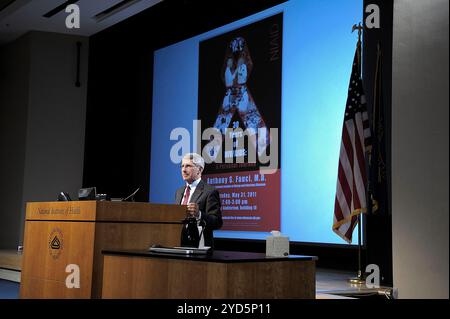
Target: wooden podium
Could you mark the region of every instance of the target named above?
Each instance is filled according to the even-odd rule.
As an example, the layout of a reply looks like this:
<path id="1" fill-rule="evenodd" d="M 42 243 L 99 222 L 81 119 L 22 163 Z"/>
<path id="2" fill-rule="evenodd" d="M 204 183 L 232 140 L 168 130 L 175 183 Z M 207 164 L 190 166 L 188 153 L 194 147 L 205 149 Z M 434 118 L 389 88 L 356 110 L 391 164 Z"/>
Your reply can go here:
<path id="1" fill-rule="evenodd" d="M 182 221 L 185 216 L 185 207 L 179 205 L 124 202 L 94 201 L 71 201 L 67 202 L 39 202 L 27 203 L 26 212 L 24 247 L 21 276 L 20 298 L 102 298 L 103 257 L 101 251 L 107 249 L 147 249 L 150 245 L 157 243 L 166 246 L 179 246 Z M 66 280 L 73 283 L 73 276 L 76 272 L 76 266 L 79 270 L 80 288 L 68 288 Z"/>

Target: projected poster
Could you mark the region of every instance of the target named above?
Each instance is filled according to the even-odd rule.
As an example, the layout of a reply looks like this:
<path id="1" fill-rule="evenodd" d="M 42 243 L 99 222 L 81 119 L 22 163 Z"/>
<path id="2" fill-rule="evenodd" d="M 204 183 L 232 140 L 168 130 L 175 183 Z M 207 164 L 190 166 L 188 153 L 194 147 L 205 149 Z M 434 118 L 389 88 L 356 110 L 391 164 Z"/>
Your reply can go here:
<path id="1" fill-rule="evenodd" d="M 282 40 L 283 13 L 265 19 L 206 40 L 199 43 L 199 58 L 198 115 L 203 130 L 202 153 L 207 163 L 203 175 L 207 183 L 216 187 L 220 191 L 224 224 L 221 230 L 262 231 L 269 231 L 280 228 L 280 184 L 281 96 Z M 205 139 L 205 128 L 210 128 L 206 135 Z"/>

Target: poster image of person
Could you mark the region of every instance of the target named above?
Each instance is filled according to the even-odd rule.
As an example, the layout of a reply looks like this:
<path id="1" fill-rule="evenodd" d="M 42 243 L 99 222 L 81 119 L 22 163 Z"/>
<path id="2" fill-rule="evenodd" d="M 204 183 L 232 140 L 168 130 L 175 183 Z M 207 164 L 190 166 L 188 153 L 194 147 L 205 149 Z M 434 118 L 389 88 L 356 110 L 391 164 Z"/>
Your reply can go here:
<path id="1" fill-rule="evenodd" d="M 235 37 L 228 45 L 226 55 L 224 61 L 224 73 L 225 95 L 213 127 L 218 129 L 225 135 L 226 129 L 230 127 L 230 123 L 233 117 L 236 112 L 244 126 L 244 130 L 248 129 L 253 132 L 249 138 L 254 148 L 260 154 L 265 151 L 270 142 L 270 135 L 263 118 L 257 107 L 248 87 L 247 82 L 253 68 L 253 64 L 247 43 L 243 37 Z M 215 149 L 209 154 L 213 156 L 217 150 L 217 146 L 211 145 Z M 265 128 L 261 137 L 257 130 L 261 128 Z"/>
<path id="2" fill-rule="evenodd" d="M 203 40 L 199 44 L 198 103 L 198 118 L 201 122 L 202 131 L 201 150 L 206 162 L 203 178 L 220 190 L 224 225 L 221 230 L 252 231 L 262 232 L 280 228 L 280 212 L 281 158 L 277 155 L 281 153 L 281 114 L 283 13 L 281 12 L 269 17 Z M 273 173 L 263 173 L 260 169 L 268 165 L 262 160 L 264 151 L 269 159 L 276 151 L 277 165 Z"/>
<path id="3" fill-rule="evenodd" d="M 268 162 L 259 162 L 263 155 L 271 156 L 271 151 L 275 146 L 281 155 L 281 95 L 282 39 L 283 12 L 199 42 L 198 107 L 198 118 L 201 122 L 202 128 L 213 128 L 217 132 L 207 140 L 202 139 L 201 149 L 208 160 L 205 169 L 205 174 L 223 173 L 236 171 L 257 170 Z M 271 134 L 274 127 L 278 130 L 277 141 L 273 140 L 275 135 Z M 242 136 L 234 132 L 242 130 Z M 281 163 L 280 156 L 277 164 Z"/>

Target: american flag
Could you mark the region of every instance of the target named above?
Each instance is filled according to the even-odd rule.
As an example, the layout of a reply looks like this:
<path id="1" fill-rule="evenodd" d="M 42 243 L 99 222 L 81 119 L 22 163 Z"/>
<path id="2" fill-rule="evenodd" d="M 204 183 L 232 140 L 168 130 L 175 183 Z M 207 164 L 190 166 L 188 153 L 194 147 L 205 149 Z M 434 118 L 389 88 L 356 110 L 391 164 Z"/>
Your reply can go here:
<path id="1" fill-rule="evenodd" d="M 370 147 L 370 129 L 364 92 L 360 75 L 360 68 L 358 50 L 360 46 L 358 45 L 353 62 L 352 71 L 350 79 L 343 126 L 340 150 L 334 214 L 333 231 L 346 241 L 351 244 L 353 231 L 358 222 L 357 215 L 366 211 L 366 184 L 367 186 L 366 174 L 365 153 Z"/>

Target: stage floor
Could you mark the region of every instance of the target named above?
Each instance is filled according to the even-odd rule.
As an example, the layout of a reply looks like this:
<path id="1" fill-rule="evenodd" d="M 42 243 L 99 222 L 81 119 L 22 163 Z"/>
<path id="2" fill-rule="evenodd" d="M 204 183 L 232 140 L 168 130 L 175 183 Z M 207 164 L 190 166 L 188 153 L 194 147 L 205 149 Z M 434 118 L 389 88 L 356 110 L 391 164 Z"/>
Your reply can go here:
<path id="1" fill-rule="evenodd" d="M 317 268 L 316 273 L 316 299 L 331 299 L 354 298 L 367 298 L 365 297 L 388 299 L 393 299 L 393 287 L 381 286 L 378 288 L 369 288 L 364 284 L 351 284 L 348 280 L 357 276 L 356 272 L 352 272 Z"/>

